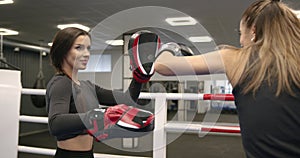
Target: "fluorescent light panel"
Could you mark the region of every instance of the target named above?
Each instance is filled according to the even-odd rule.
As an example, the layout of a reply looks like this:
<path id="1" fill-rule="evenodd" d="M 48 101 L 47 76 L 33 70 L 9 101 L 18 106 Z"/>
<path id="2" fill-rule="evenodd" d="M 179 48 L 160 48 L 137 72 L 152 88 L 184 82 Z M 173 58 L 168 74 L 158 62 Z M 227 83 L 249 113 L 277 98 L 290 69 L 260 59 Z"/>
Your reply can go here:
<path id="1" fill-rule="evenodd" d="M 299 18 L 300 20 L 300 10 L 294 10 L 292 11 L 296 14 L 297 18 Z"/>
<path id="2" fill-rule="evenodd" d="M 19 32 L 12 30 L 4 28 L 0 28 L 0 35 L 18 35 L 19 33 Z"/>
<path id="3" fill-rule="evenodd" d="M 84 30 L 88 32 L 90 29 L 89 27 L 79 24 L 61 24 L 56 26 L 60 29 L 62 29 L 70 27 L 74 27 Z"/>
<path id="4" fill-rule="evenodd" d="M 120 46 L 124 44 L 124 41 L 122 40 L 108 40 L 104 43 L 114 46 Z M 54 44 L 52 43 L 48 43 L 48 47 L 49 45 L 50 47 Z"/>
<path id="5" fill-rule="evenodd" d="M 193 37 L 189 37 L 189 39 L 190 41 L 195 43 L 198 42 L 210 42 L 214 40 L 209 36 L 191 36 Z"/>
<path id="6" fill-rule="evenodd" d="M 3 4 L 9 4 L 14 3 L 13 0 L 0 0 L 0 5 Z"/>
<path id="7" fill-rule="evenodd" d="M 197 24 L 197 22 L 194 18 L 190 17 L 175 17 L 171 18 L 166 18 L 165 21 L 172 26 L 184 26 L 193 25 Z"/>
<path id="8" fill-rule="evenodd" d="M 113 46 L 120 46 L 124 44 L 124 41 L 122 40 L 109 40 L 105 41 L 105 43 Z"/>

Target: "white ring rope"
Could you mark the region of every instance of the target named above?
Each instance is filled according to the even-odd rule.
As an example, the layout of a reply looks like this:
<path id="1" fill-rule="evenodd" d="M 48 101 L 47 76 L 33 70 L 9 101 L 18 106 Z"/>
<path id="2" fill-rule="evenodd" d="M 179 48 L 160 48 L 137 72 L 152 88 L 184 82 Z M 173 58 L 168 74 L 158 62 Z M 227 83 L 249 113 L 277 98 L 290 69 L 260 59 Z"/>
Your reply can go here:
<path id="1" fill-rule="evenodd" d="M 230 94 L 210 94 L 192 93 L 151 93 L 141 92 L 139 98 L 142 99 L 154 99 L 159 97 L 163 97 L 168 100 L 210 100 L 218 100 L 229 101 L 233 101 L 234 97 Z M 46 94 L 46 90 L 44 89 L 33 89 L 23 88 L 21 92 L 22 94 L 33 95 L 44 95 Z"/>
<path id="2" fill-rule="evenodd" d="M 141 92 L 139 98 L 142 99 L 154 99 L 158 97 L 163 97 L 167 99 L 168 100 L 183 100 L 181 99 L 188 100 L 202 100 L 204 94 L 188 93 L 149 93 Z"/>
<path id="3" fill-rule="evenodd" d="M 34 89 L 22 88 L 21 92 L 22 94 L 33 95 L 45 95 L 46 94 L 46 90 L 44 89 Z"/>
<path id="4" fill-rule="evenodd" d="M 184 131 L 193 133 L 198 132 L 203 132 L 224 133 L 239 133 L 240 129 L 237 125 L 233 126 L 225 126 L 227 125 L 219 126 L 205 126 L 201 124 L 195 124 L 173 123 L 167 123 L 165 126 L 166 131 L 175 132 L 175 129 L 179 131 Z M 164 98 L 170 100 L 202 100 L 206 97 L 208 101 L 209 100 L 212 94 L 207 94 L 185 93 L 148 93 L 142 92 L 139 97 L 139 98 L 144 99 L 149 99 Z M 47 124 L 48 122 L 48 118 L 46 117 L 32 116 L 21 115 L 19 118 L 21 122 L 42 123 Z M 47 90 L 43 89 L 31 89 L 23 88 L 22 90 L 22 94 L 26 94 L 31 95 L 31 94 L 38 95 L 45 95 Z M 229 96 L 229 100 L 233 99 L 232 98 L 232 95 L 224 94 L 215 94 L 218 96 L 216 99 L 224 100 Z"/>
<path id="5" fill-rule="evenodd" d="M 238 124 L 230 125 L 217 125 L 219 124 L 213 125 L 203 125 L 200 123 L 189 124 L 183 123 L 174 122 L 170 122 L 165 125 L 165 130 L 169 132 L 178 132 L 195 133 L 204 132 L 219 133 L 225 133 L 223 134 L 230 133 L 239 133 L 240 131 L 240 126 L 239 128 Z M 48 119 L 47 117 L 31 116 L 21 115 L 19 118 L 21 122 L 40 123 L 46 124 L 48 123 Z"/>
<path id="6" fill-rule="evenodd" d="M 48 124 L 48 118 L 46 117 L 32 116 L 20 115 L 19 119 L 21 122 L 25 122 L 38 123 Z"/>

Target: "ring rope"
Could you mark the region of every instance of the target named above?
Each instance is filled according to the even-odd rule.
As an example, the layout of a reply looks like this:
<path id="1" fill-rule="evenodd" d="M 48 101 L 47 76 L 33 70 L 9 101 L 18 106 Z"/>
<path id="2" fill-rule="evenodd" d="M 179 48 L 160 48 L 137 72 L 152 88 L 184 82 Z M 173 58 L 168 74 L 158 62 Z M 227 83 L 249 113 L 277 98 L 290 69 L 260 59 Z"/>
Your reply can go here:
<path id="1" fill-rule="evenodd" d="M 158 97 L 164 97 L 168 100 L 210 100 L 230 101 L 234 101 L 234 96 L 231 94 L 210 94 L 192 93 L 151 93 L 141 92 L 139 98 L 142 99 L 154 99 Z M 32 95 L 44 95 L 46 94 L 46 90 L 44 89 L 36 89 L 22 88 L 21 94 Z"/>

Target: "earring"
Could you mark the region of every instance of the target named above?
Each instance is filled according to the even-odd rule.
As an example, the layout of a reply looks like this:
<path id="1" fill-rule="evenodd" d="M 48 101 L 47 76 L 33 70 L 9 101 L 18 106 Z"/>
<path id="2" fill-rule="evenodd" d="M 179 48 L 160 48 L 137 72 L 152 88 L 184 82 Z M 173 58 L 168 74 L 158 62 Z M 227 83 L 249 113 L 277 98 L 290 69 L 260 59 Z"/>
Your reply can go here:
<path id="1" fill-rule="evenodd" d="M 255 38 L 256 37 L 252 37 L 251 40 L 251 42 L 254 42 Z"/>

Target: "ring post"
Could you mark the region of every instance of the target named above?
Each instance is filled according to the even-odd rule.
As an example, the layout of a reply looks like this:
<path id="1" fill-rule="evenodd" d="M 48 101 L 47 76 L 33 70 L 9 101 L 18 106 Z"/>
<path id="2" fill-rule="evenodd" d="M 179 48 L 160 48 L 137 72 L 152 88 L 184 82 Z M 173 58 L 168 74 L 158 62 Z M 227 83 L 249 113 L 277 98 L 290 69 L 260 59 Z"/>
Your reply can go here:
<path id="1" fill-rule="evenodd" d="M 153 137 L 153 158 L 165 158 L 166 156 L 166 141 L 167 137 L 165 129 L 165 125 L 167 122 L 167 109 L 166 94 L 161 93 L 157 93 L 156 97 L 155 98 L 155 121 L 154 125 L 155 125 Z"/>
<path id="2" fill-rule="evenodd" d="M 10 158 L 17 158 L 18 145 L 19 123 L 21 92 L 22 89 L 20 77 L 21 73 L 20 71 L 0 69 L 0 124 L 1 128 L 7 131 L 0 135 L 1 145 L 0 151 L 1 157 Z"/>

